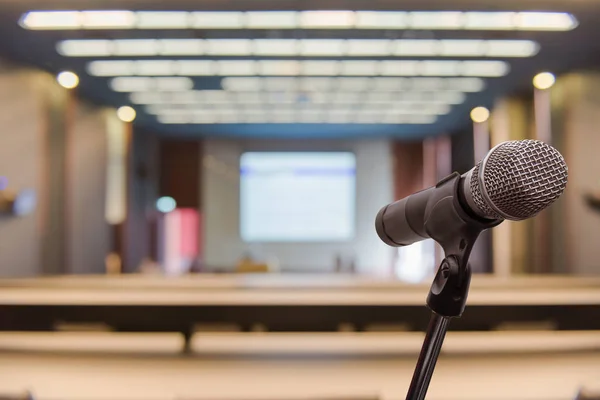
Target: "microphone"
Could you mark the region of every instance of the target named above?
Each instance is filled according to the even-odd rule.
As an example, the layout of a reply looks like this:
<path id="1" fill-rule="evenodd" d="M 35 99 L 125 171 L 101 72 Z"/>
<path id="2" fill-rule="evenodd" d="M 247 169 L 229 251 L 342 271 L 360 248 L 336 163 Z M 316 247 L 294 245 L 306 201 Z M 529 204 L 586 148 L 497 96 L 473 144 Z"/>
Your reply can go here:
<path id="1" fill-rule="evenodd" d="M 383 207 L 377 215 L 375 225 L 378 236 L 387 244 L 395 247 L 406 246 L 425 239 L 443 237 L 449 232 L 462 229 L 465 225 L 485 229 L 498 225 L 505 219 L 518 221 L 533 217 L 558 199 L 565 190 L 568 177 L 568 168 L 562 155 L 553 147 L 543 142 L 535 140 L 516 140 L 502 143 L 493 148 L 475 167 L 461 176 L 456 173 L 445 178 L 435 186 L 416 193 Z M 454 183 L 452 189 L 447 186 Z"/>

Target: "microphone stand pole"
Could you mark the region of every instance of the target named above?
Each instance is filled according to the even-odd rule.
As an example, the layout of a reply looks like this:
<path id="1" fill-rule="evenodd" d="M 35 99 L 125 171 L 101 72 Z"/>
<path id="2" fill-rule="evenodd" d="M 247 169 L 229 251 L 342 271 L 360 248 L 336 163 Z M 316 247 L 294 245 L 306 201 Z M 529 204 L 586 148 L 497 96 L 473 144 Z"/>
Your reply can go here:
<path id="1" fill-rule="evenodd" d="M 482 231 L 500 224 L 503 220 L 483 220 L 474 218 L 466 213 L 460 203 L 459 194 L 460 174 L 454 173 L 439 181 L 426 209 L 425 231 L 443 247 L 445 256 L 438 269 L 427 298 L 427 306 L 433 312 L 407 395 L 405 400 L 424 400 L 437 362 L 450 320 L 461 316 L 465 308 L 471 277 L 471 269 L 468 263 L 469 256 L 477 238 Z"/>

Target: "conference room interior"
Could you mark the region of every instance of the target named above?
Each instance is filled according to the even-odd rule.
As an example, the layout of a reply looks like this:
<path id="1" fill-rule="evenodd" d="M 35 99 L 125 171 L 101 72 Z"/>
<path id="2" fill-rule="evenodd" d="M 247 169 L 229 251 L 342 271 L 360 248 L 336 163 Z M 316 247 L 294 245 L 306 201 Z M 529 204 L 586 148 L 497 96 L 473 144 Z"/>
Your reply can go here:
<path id="1" fill-rule="evenodd" d="M 425 303 L 444 251 L 430 238 L 405 247 L 389 247 L 377 235 L 374 218 L 382 207 L 436 184 L 454 172 L 467 173 L 500 142 L 537 139 L 558 149 L 568 165 L 568 184 L 561 198 L 534 217 L 521 221 L 505 221 L 480 235 L 470 257 L 471 285 L 464 314 L 452 319 L 427 396 L 430 400 L 567 400 L 600 399 L 600 42 L 600 7 L 597 2 L 433 0 L 387 2 L 383 0 L 270 1 L 0 0 L 0 393 L 0 399 L 71 400 L 395 400 L 405 398 L 432 313 Z"/>

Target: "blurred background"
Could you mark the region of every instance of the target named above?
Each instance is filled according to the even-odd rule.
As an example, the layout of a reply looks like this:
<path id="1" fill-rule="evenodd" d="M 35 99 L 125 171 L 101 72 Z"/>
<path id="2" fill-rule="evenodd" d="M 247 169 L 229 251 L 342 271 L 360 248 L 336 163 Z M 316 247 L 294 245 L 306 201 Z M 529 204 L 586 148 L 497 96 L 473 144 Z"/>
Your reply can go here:
<path id="1" fill-rule="evenodd" d="M 431 240 L 400 249 L 385 246 L 375 234 L 374 219 L 380 207 L 432 185 L 455 170 L 464 174 L 495 145 L 507 140 L 538 139 L 555 146 L 569 165 L 569 184 L 561 199 L 532 220 L 505 223 L 481 236 L 470 260 L 474 274 L 466 314 L 452 322 L 428 396 L 430 400 L 549 400 L 600 398 L 600 42 L 600 5 L 597 1 L 353 0 L 308 1 L 0 0 L 0 399 L 77 400 L 92 399 L 213 400 L 398 400 L 405 396 L 430 315 L 424 302 L 443 251 Z"/>

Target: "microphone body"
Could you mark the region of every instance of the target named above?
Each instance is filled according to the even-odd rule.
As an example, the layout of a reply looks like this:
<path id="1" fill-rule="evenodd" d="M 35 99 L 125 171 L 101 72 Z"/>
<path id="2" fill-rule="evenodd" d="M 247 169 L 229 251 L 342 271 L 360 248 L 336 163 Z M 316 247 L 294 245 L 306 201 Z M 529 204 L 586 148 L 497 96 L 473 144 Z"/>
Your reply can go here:
<path id="1" fill-rule="evenodd" d="M 434 186 L 383 207 L 376 216 L 376 231 L 383 242 L 394 247 L 406 246 L 431 237 L 439 242 L 438 237 L 456 229 L 460 229 L 459 225 L 466 224 L 482 229 L 498 225 L 505 219 L 520 220 L 532 217 L 551 204 L 563 193 L 567 183 L 568 169 L 563 157 L 556 149 L 542 142 L 533 140 L 521 140 L 501 143 L 490 151 L 485 158 L 472 169 L 461 176 L 456 173 L 444 179 Z M 440 217 L 440 207 L 444 208 L 444 213 L 456 215 L 457 219 Z M 445 183 L 453 181 L 453 186 L 450 190 Z"/>

